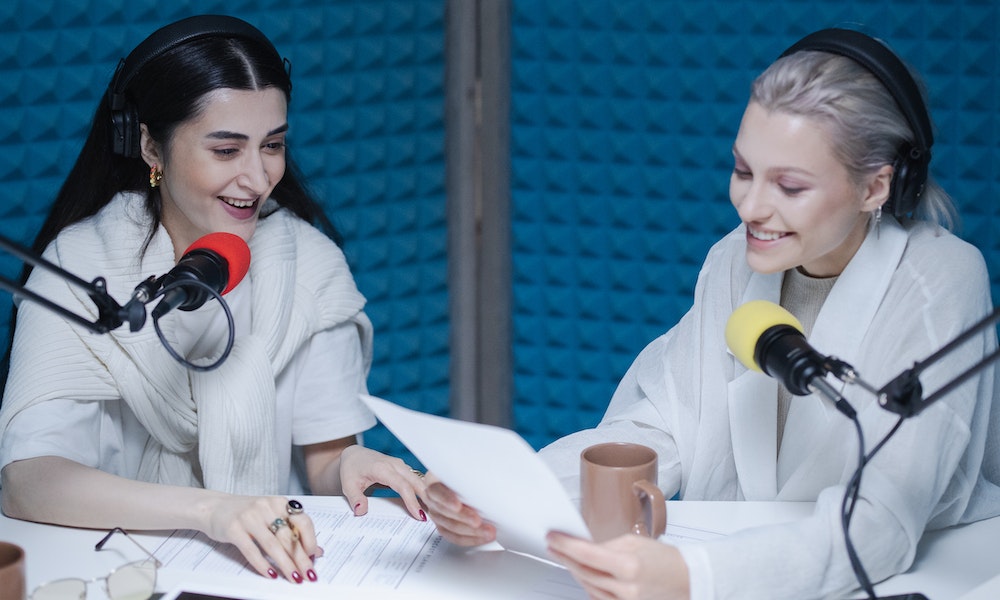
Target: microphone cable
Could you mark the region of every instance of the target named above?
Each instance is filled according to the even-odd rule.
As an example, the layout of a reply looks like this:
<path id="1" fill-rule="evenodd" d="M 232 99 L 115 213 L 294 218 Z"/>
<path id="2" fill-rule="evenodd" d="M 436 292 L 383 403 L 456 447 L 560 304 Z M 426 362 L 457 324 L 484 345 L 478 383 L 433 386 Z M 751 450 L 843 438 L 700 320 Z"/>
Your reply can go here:
<path id="1" fill-rule="evenodd" d="M 870 600 L 877 600 L 877 595 L 850 537 L 849 527 L 858 498 L 863 470 L 877 453 L 897 432 L 905 419 L 902 415 L 890 430 L 872 450 L 866 454 L 863 432 L 859 418 L 855 415 L 850 417 L 856 429 L 858 437 L 858 464 L 846 487 L 841 506 L 841 522 L 846 549 L 856 578 Z"/>
<path id="2" fill-rule="evenodd" d="M 208 365 L 200 365 L 192 362 L 181 356 L 168 342 L 159 325 L 159 318 L 154 315 L 153 324 L 156 333 L 162 344 L 169 354 L 188 369 L 200 372 L 206 372 L 216 369 L 228 358 L 235 341 L 235 321 L 228 303 L 223 299 L 221 293 L 205 282 L 198 279 L 183 279 L 175 281 L 164 286 L 157 292 L 153 299 L 160 297 L 172 289 L 180 287 L 193 285 L 200 288 L 217 300 L 222 307 L 227 320 L 228 330 L 227 343 L 218 359 Z"/>

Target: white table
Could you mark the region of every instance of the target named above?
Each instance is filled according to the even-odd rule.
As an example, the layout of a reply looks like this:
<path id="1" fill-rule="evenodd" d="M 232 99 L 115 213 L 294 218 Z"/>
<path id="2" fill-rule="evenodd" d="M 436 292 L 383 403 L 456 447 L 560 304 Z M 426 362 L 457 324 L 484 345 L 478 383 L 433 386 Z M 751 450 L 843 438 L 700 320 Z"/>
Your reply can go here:
<path id="1" fill-rule="evenodd" d="M 395 589 L 387 589 L 377 583 L 364 587 L 306 582 L 296 585 L 281 579 L 273 580 L 248 572 L 236 574 L 185 571 L 166 565 L 159 573 L 156 591 L 168 594 L 179 587 L 198 592 L 210 592 L 246 600 L 286 600 L 290 598 L 313 598 L 327 600 L 332 597 L 348 597 L 353 599 L 434 600 L 493 600 L 546 598 L 550 599 L 583 600 L 583 592 L 565 570 L 537 560 L 498 549 L 466 549 L 444 543 L 436 546 L 426 564 L 416 565 L 417 555 L 406 555 L 406 561 L 413 560 L 401 585 Z M 144 553 L 121 534 L 115 534 L 100 552 L 93 548 L 107 531 L 55 526 L 19 521 L 0 516 L 0 540 L 11 541 L 24 548 L 26 556 L 26 587 L 29 593 L 42 583 L 66 577 L 89 579 L 102 576 L 122 565 L 145 557 Z M 396 499 L 370 498 L 368 517 L 349 517 L 360 521 L 380 516 L 399 518 L 432 534 L 433 525 L 413 521 Z M 131 536 L 163 560 L 167 556 L 157 551 L 171 532 L 129 532 Z M 342 498 L 301 498 L 314 517 L 326 507 L 337 506 L 337 510 L 350 511 Z M 317 570 L 322 578 L 329 574 L 329 556 L 344 551 L 345 546 L 328 547 L 326 558 L 317 560 Z M 90 585 L 88 591 L 88 600 L 106 600 L 101 586 Z M 391 566 L 401 558 L 393 554 L 388 561 Z M 558 595 L 548 593 L 554 588 Z"/>
<path id="2" fill-rule="evenodd" d="M 879 595 L 921 592 L 933 600 L 994 600 L 1000 596 L 1000 521 L 999 517 L 971 525 L 927 534 L 922 540 L 912 569 L 877 586 Z M 537 561 L 507 552 L 471 552 L 456 549 L 448 551 L 442 565 L 424 575 L 422 587 L 389 594 L 361 591 L 350 595 L 356 598 L 527 598 L 526 587 L 540 577 L 550 578 L 557 586 L 567 583 L 564 571 Z M 97 552 L 92 548 L 105 532 L 23 522 L 0 516 L 0 539 L 17 543 L 25 549 L 27 585 L 29 591 L 42 582 L 63 577 L 93 577 L 102 575 L 126 562 L 140 558 L 142 553 L 123 537 L 117 534 L 103 551 Z M 810 513 L 812 503 L 722 502 L 669 502 L 668 516 L 670 523 L 727 534 L 746 527 L 797 519 Z M 330 592 L 305 584 L 292 588 L 290 583 L 264 581 L 260 578 L 261 585 L 252 597 L 263 599 L 290 597 L 330 597 Z M 392 500 L 372 498 L 372 510 L 399 510 Z M 90 589 L 90 598 L 104 598 L 103 589 Z M 139 536 L 141 540 L 156 540 L 156 534 Z M 571 589 L 566 597 L 575 596 Z"/>
<path id="3" fill-rule="evenodd" d="M 914 563 L 910 570 L 875 586 L 876 592 L 881 596 L 920 592 L 932 600 L 1000 600 L 1000 516 L 970 525 L 926 533 L 921 540 Z M 725 533 L 731 533 L 748 526 L 776 523 L 807 516 L 812 511 L 813 503 L 729 502 L 668 502 L 668 521 Z"/>

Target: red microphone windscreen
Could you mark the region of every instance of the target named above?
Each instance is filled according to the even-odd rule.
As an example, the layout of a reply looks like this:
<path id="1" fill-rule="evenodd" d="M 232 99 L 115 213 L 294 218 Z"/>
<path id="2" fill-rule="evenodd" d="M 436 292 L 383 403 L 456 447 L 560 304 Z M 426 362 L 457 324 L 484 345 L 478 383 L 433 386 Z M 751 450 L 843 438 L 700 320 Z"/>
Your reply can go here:
<path id="1" fill-rule="evenodd" d="M 209 250 L 217 254 L 226 262 L 228 269 L 228 279 L 226 288 L 220 293 L 224 295 L 234 288 L 243 278 L 248 271 L 251 257 L 248 245 L 242 238 L 234 234 L 226 232 L 214 232 L 201 237 L 188 247 L 184 254 L 187 254 L 196 249 L 204 249 Z"/>

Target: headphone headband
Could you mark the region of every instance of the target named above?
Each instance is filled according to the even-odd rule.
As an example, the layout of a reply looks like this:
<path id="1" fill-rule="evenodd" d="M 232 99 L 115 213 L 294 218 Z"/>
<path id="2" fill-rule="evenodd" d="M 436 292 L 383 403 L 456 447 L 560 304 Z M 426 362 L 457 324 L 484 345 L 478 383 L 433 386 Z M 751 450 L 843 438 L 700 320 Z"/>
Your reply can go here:
<path id="1" fill-rule="evenodd" d="M 150 61 L 176 47 L 194 40 L 211 37 L 239 38 L 260 44 L 273 52 L 277 60 L 281 61 L 280 55 L 270 40 L 257 28 L 243 20 L 225 15 L 196 15 L 164 26 L 156 30 L 130 52 L 127 57 L 119 61 L 107 91 L 107 98 L 112 114 L 113 152 L 129 157 L 139 157 L 138 122 L 126 95 L 127 87 L 134 76 Z"/>
<path id="2" fill-rule="evenodd" d="M 897 55 L 883 43 L 865 34 L 854 30 L 832 28 L 815 32 L 801 39 L 782 53 L 782 57 L 804 50 L 823 51 L 844 56 L 853 60 L 867 69 L 885 86 L 896 101 L 912 129 L 916 138 L 916 144 L 923 150 L 928 150 L 933 144 L 933 133 L 928 113 L 918 86 L 907 67 Z"/>
<path id="3" fill-rule="evenodd" d="M 818 31 L 806 36 L 784 51 L 779 58 L 801 51 L 822 51 L 846 57 L 861 65 L 875 76 L 893 97 L 910 127 L 915 138 L 913 144 L 899 149 L 899 156 L 895 165 L 894 191 L 890 197 L 894 213 L 898 216 L 911 212 L 917 203 L 926 181 L 933 135 L 929 114 L 917 83 L 902 60 L 885 44 L 863 33 L 853 30 L 833 28 Z"/>
<path id="4" fill-rule="evenodd" d="M 109 88 L 113 104 L 123 102 L 123 94 L 134 75 L 151 60 L 175 47 L 197 39 L 209 37 L 237 37 L 256 42 L 271 48 L 277 56 L 277 51 L 269 40 L 260 30 L 243 20 L 225 15 L 199 15 L 186 18 L 162 27 L 155 31 L 131 51 L 128 56 L 120 61 Z"/>

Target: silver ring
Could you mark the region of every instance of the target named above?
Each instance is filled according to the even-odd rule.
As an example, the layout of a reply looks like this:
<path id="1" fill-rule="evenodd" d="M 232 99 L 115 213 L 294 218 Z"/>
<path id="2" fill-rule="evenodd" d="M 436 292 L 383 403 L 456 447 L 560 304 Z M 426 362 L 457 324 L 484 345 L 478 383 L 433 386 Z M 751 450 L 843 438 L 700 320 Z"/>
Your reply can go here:
<path id="1" fill-rule="evenodd" d="M 276 534 L 278 530 L 282 527 L 289 525 L 282 517 L 278 517 L 269 525 L 269 529 L 272 533 Z"/>
<path id="2" fill-rule="evenodd" d="M 287 502 L 287 511 L 289 515 L 294 515 L 303 513 L 304 509 L 302 504 L 298 500 L 292 499 Z"/>
<path id="3" fill-rule="evenodd" d="M 416 475 L 420 478 L 424 478 L 425 474 L 422 472 L 416 469 L 410 468 L 411 472 Z"/>

